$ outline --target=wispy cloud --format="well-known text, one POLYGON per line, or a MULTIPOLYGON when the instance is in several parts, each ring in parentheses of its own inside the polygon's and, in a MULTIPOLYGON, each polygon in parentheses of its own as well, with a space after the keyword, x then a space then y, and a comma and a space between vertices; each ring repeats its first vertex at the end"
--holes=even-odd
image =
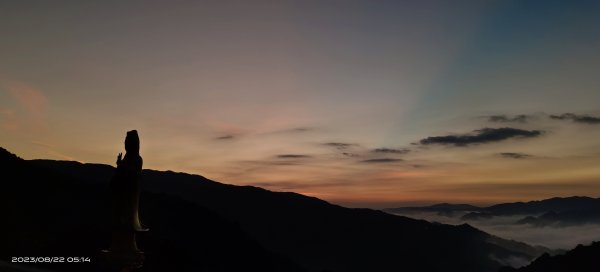
POLYGON ((77 161, 76 159, 57 150, 57 148, 53 145, 46 143, 38 141, 31 141, 31 143, 42 148, 46 154, 58 159, 73 161, 77 161))
POLYGON ((276 156, 278 157, 276 158, 283 158, 285 159, 290 158, 294 158, 296 159, 301 158, 299 159, 306 158, 310 158, 313 156, 302 154, 281 154, 276 156))
POLYGON ((19 123, 16 115, 14 110, 6 108, 0 108, 0 128, 1 128, 6 131, 14 131, 18 130, 19 127, 19 123))
POLYGON ((313 188, 337 187, 347 185, 347 183, 339 182, 317 182, 309 183, 302 181, 279 181, 275 182, 256 182, 249 185, 260 187, 271 189, 282 190, 289 190, 313 188))
POLYGON ((55 147, 49 144, 37 141, 31 141, 32 144, 45 148, 53 148, 55 147))
POLYGON ((44 114, 47 103, 47 99, 45 96, 40 90, 28 85, 21 83, 15 83, 13 82, 8 84, 8 90, 13 97, 19 104, 31 114, 38 116, 42 116, 44 114))
POLYGON ((499 155, 506 158, 519 159, 523 159, 532 157, 532 155, 527 154, 523 153, 511 152, 505 152, 501 153, 498 153, 498 155, 499 155))
POLYGON ((46 110, 48 102, 47 98, 41 90, 27 84, 21 82, 9 81, 0 82, 0 84, 4 87, 15 102, 13 107, 0 109, 1 125, 2 128, 9 131, 14 131, 22 129, 26 129, 36 133, 47 129, 46 120, 46 110))
POLYGON ((565 114, 557 115, 550 115, 551 120, 552 119, 561 120, 570 120, 577 123, 594 124, 600 124, 600 117, 591 116, 587 115, 579 115, 571 113, 563 113, 565 114))
POLYGON ((363 160, 359 162, 366 163, 390 163, 403 161, 402 159, 388 158, 375 158, 377 159, 373 159, 363 160))
POLYGON ((246 165, 253 166, 249 168, 245 168, 249 171, 253 171, 258 169, 262 169, 262 167, 279 166, 285 166, 302 165, 306 163, 299 160, 284 160, 270 159, 266 159, 264 160, 252 160, 240 161, 241 164, 246 165))
POLYGON ((55 157, 61 159, 71 161, 79 161, 74 158, 70 156, 64 154, 55 150, 49 149, 45 151, 47 154, 55 157))
POLYGON ((371 152, 376 153, 381 153, 398 154, 404 154, 410 152, 410 149, 404 148, 400 149, 388 148, 378 148, 371 150, 371 152))
POLYGON ((461 146, 462 147, 474 144, 488 143, 501 141, 512 138, 531 138, 540 136, 544 132, 537 130, 527 130, 506 127, 502 128, 485 128, 476 130, 469 134, 456 135, 438 136, 428 137, 419 141, 423 145, 429 145, 433 144, 461 146))
POLYGON ((300 133, 312 131, 316 130, 314 129, 316 128, 306 127, 298 127, 290 129, 286 130, 281 131, 283 132, 300 133))
POLYGON ((235 136, 231 135, 222 135, 224 136, 220 136, 214 139, 218 140, 230 140, 235 138, 235 136))
POLYGON ((340 150, 345 150, 351 147, 358 146, 358 144, 351 143, 333 142, 330 142, 322 144, 330 147, 334 147, 340 150))
POLYGON ((532 116, 522 114, 520 115, 511 116, 505 115, 494 115, 488 116, 488 121, 493 122, 515 122, 524 123, 528 121, 531 117, 532 116))
POLYGON ((290 127, 292 128, 277 129, 259 133, 260 134, 289 134, 287 135, 302 134, 317 131, 318 129, 314 127, 290 127))

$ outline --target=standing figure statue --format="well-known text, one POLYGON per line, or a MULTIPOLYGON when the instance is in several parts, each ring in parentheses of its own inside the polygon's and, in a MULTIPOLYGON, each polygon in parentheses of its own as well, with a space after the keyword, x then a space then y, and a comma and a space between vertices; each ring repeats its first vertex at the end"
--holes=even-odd
POLYGON ((139 217, 139 206, 141 174, 143 162, 142 158, 139 153, 140 147, 140 141, 136 130, 126 132, 125 147, 126 153, 124 158, 120 152, 117 158, 117 168, 115 173, 110 182, 110 188, 112 204, 112 239, 110 249, 104 251, 108 256, 112 264, 123 268, 123 271, 130 271, 141 266, 143 259, 143 253, 138 249, 136 241, 136 232, 145 231, 149 231, 141 223, 139 217))
POLYGON ((116 172, 110 183, 113 205, 113 224, 122 228, 138 231, 146 231, 139 219, 139 209, 140 187, 141 175, 143 160, 139 153, 140 147, 140 141, 136 130, 128 131, 125 141, 125 147, 126 153, 123 159, 121 152, 117 158, 117 167, 116 172))

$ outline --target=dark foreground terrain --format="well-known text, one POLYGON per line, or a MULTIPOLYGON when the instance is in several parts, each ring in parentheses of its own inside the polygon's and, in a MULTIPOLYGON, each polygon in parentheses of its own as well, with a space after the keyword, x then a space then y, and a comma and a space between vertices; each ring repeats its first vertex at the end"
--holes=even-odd
MULTIPOLYGON (((532 260, 541 255, 544 249, 498 238, 467 225, 454 226, 431 223, 368 209, 351 209, 333 205, 319 199, 292 193, 271 192, 257 187, 225 185, 199 176, 180 173, 143 170, 142 181, 141 219, 151 230, 138 236, 139 246, 146 252, 146 262, 141 271, 337 271, 497 271, 511 259, 532 260)), ((0 260, 8 264, 14 256, 74 256, 91 257, 91 263, 37 264, 20 264, 20 268, 32 266, 56 271, 108 271, 98 252, 108 247, 110 236, 108 224, 109 210, 108 181, 115 170, 112 166, 48 160, 25 161, 1 148, 0 159, 3 186, 0 192, 0 209, 3 219, 0 229, 0 260)))
POLYGON ((595 242, 590 245, 585 246, 581 245, 578 246, 574 249, 564 254, 553 256, 546 254, 542 255, 533 262, 527 266, 517 269, 507 267, 502 269, 501 272, 566 272, 570 271, 581 272, 593 272, 600 271, 600 263, 598 259, 600 258, 600 242, 595 242))

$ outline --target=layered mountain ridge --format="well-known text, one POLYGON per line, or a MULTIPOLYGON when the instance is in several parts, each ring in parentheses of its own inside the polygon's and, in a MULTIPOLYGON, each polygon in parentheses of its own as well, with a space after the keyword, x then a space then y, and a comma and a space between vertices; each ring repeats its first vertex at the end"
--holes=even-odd
MULTIPOLYGON (((466 224, 458 226, 431 223, 369 209, 351 209, 338 206, 316 198, 288 192, 273 192, 257 187, 228 185, 209 180, 201 176, 167 171, 143 170, 142 178, 141 218, 152 230, 140 237, 140 247, 147 252, 147 261, 142 271, 162 271, 173 268, 177 271, 238 271, 242 270, 263 271, 396 271, 400 270, 425 271, 496 271, 507 263, 502 260, 514 258, 532 260, 543 253, 544 249, 492 236, 466 224)), ((15 179, 4 179, 6 190, 2 192, 3 212, 9 220, 2 227, 1 236, 8 242, 0 246, 0 259, 5 261, 16 254, 74 254, 96 256, 98 251, 108 245, 108 180, 114 171, 114 167, 98 164, 83 164, 75 162, 41 160, 25 161, 3 150, 0 154, 2 171, 6 177, 19 177, 15 179)), ((81 267, 74 266, 40 265, 59 271, 77 271, 81 267)), ((88 265, 87 271, 101 271, 101 260, 88 265)))

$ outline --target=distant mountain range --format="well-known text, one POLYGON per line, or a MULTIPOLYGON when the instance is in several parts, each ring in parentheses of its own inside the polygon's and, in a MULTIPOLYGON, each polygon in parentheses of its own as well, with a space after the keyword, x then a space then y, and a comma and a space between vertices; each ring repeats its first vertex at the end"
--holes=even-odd
POLYGON ((485 209, 483 208, 468 204, 457 204, 441 203, 428 206, 405 207, 393 208, 389 208, 383 209, 383 211, 394 214, 406 214, 426 212, 433 212, 443 216, 454 216, 458 212, 466 212, 479 211, 485 209))
MULTIPOLYGON (((257 187, 228 185, 209 180, 201 176, 165 171, 144 170, 142 176, 141 219, 151 230, 139 236, 139 244, 146 254, 146 262, 141 271, 313 271, 318 272, 361 271, 496 271, 506 263, 502 260, 513 258, 532 260, 542 254, 546 249, 495 237, 465 224, 458 226, 431 223, 368 209, 351 209, 333 205, 319 199, 294 193, 268 191, 257 187)), ((110 233, 108 224, 110 209, 108 194, 108 182, 115 169, 106 165, 44 160, 26 161, 0 148, 0 170, 3 176, 0 194, 0 212, 3 218, 0 228, 0 260, 6 262, 13 256, 90 256, 93 261, 87 264, 36 264, 41 268, 49 268, 53 271, 106 271, 98 253, 109 246, 110 233)))
POLYGON ((563 198, 552 198, 540 201, 520 202, 499 204, 487 207, 481 207, 465 204, 450 204, 446 203, 429 206, 419 207, 405 207, 384 209, 385 212, 397 214, 407 214, 421 212, 433 212, 439 215, 446 216, 453 216, 460 214, 462 221, 479 220, 484 220, 499 216, 523 216, 523 218, 514 222, 517 224, 528 224, 534 226, 540 227, 552 225, 563 226, 584 224, 589 223, 600 223, 600 198, 575 196, 563 198))

